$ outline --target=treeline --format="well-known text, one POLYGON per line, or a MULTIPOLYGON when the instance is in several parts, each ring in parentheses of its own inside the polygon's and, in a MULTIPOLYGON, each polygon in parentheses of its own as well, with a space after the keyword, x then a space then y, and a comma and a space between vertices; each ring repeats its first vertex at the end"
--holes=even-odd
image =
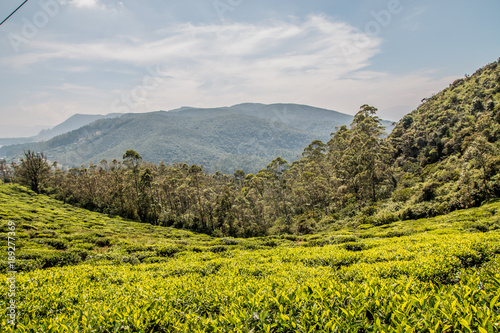
POLYGON ((37 193, 44 192, 62 201, 92 210, 159 225, 189 229, 214 235, 244 237, 284 233, 307 234, 325 227, 341 228, 348 224, 366 224, 379 225, 399 220, 414 219, 444 214, 453 210, 477 206, 486 201, 500 196, 500 70, 497 62, 480 69, 475 75, 455 82, 442 92, 425 101, 418 109, 403 118, 389 136, 385 137, 384 129, 374 107, 364 104, 355 116, 351 125, 338 128, 327 143, 313 141, 304 151, 301 159, 290 164, 278 157, 256 174, 247 174, 238 169, 232 176, 219 173, 207 174, 200 166, 183 164, 164 165, 144 162, 138 152, 126 150, 122 161, 113 160, 63 171, 56 164, 50 165, 43 154, 28 152, 18 166, 0 162, 0 175, 5 182, 15 181, 29 186, 37 193))

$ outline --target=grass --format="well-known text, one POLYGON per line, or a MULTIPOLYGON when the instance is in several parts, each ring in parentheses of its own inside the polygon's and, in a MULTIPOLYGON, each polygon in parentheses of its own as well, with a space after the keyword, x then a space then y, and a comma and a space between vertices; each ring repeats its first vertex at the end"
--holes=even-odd
MULTIPOLYGON (((306 236, 274 236, 249 239, 215 238, 190 232, 128 221, 72 207, 14 185, 0 185, 0 220, 3 253, 7 253, 8 220, 16 223, 16 264, 20 272, 16 275, 17 332, 363 332, 500 332, 500 223, 500 202, 493 202, 480 207, 433 218, 393 223, 381 226, 363 225, 306 236)), ((9 301, 7 284, 0 286, 0 305, 5 309, 9 301)), ((0 317, 1 331, 14 332, 3 311, 0 317)), ((4 273, 8 264, 6 254, 1 263, 4 273)))

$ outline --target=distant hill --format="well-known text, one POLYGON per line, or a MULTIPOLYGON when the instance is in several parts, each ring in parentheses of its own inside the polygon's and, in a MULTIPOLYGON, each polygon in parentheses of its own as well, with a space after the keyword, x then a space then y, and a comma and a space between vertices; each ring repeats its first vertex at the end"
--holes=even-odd
MULTIPOLYGON (((301 155, 303 148, 316 139, 326 141, 337 126, 351 124, 352 116, 334 111, 304 105, 288 104, 274 104, 270 105, 246 103, 228 107, 206 109, 185 107, 167 112, 161 111, 139 114, 127 114, 111 119, 100 119, 87 125, 44 142, 8 146, 0 148, 0 156, 14 157, 21 155, 23 151, 30 149, 47 153, 49 159, 67 166, 77 166, 91 162, 98 163, 104 159, 110 161, 114 159, 121 160, 123 153, 128 149, 133 149, 140 153, 144 160, 157 163, 161 161, 167 163, 184 162, 203 165, 208 171, 219 170, 230 173, 238 169, 254 172, 266 166, 273 158, 280 156, 290 161, 295 160, 301 155)), ((391 126, 391 122, 385 122, 386 126, 391 126)))
POLYGON ((54 137, 74 130, 89 124, 97 120, 107 118, 113 118, 121 116, 123 114, 115 113, 105 115, 96 115, 76 114, 72 116, 62 123, 52 128, 48 129, 41 130, 38 135, 30 137, 14 138, 0 138, 0 146, 29 143, 32 142, 37 142, 49 140, 54 137))
POLYGON ((112 113, 105 115, 98 115, 76 114, 74 115, 62 123, 50 129, 42 130, 36 137, 37 141, 48 140, 54 137, 74 130, 80 128, 93 122, 100 119, 110 119, 118 117, 124 114, 119 113, 112 113))

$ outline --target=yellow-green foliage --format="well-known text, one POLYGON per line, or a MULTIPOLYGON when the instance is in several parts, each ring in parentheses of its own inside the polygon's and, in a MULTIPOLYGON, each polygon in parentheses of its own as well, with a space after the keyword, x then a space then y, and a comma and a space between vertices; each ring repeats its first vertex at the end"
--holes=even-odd
MULTIPOLYGON (((19 227, 20 254, 87 253, 80 261, 49 268, 18 273, 16 295, 19 316, 16 330, 7 324, 4 310, 0 316, 0 331, 6 332, 327 332, 500 332, 500 234, 498 227, 500 203, 493 203, 480 207, 430 219, 401 222, 375 227, 367 225, 302 238, 294 236, 252 239, 221 239, 121 220, 73 208, 13 186, 0 186, 0 210, 2 226, 13 219, 19 227), (99 233, 110 242, 100 247, 86 238, 88 233, 99 233), (56 250, 63 245, 34 242, 34 239, 61 239, 67 248, 56 250), (84 249, 81 244, 93 244, 84 249)), ((0 306, 5 309, 9 300, 6 284, 0 286, 0 306)))

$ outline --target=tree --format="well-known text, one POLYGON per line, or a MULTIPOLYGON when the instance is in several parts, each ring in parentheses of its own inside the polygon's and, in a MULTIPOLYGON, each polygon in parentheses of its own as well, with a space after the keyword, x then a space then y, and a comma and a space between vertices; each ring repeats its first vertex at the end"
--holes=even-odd
POLYGON ((495 145, 489 142, 482 136, 478 136, 469 146, 463 156, 463 166, 461 176, 459 182, 459 199, 462 207, 467 208, 480 205, 482 201, 494 197, 498 192, 496 189, 498 184, 495 178, 498 174, 498 169, 500 165, 499 150, 495 145))
POLYGON ((308 160, 313 160, 318 161, 322 159, 326 150, 327 145, 322 142, 322 141, 318 140, 314 140, 309 146, 305 148, 302 154, 303 157, 308 160))
POLYGON ((142 159, 141 155, 134 150, 130 149, 128 150, 127 150, 123 156, 123 159, 125 163, 128 166, 134 167, 138 167, 140 162, 142 159))
POLYGON ((499 155, 499 149, 493 144, 487 141, 487 139, 479 135, 472 143, 465 152, 464 157, 464 161, 468 167, 480 170, 481 178, 483 183, 483 187, 486 187, 486 183, 489 179, 488 171, 488 164, 491 164, 491 161, 494 157, 499 155))
POLYGON ((139 196, 139 170, 140 162, 142 159, 141 155, 134 150, 130 149, 128 150, 127 150, 123 156, 124 163, 128 168, 132 169, 132 171, 134 183, 135 192, 136 196, 139 196))
POLYGON ((291 205, 287 199, 287 195, 290 191, 287 181, 286 172, 290 166, 287 161, 279 157, 270 162, 267 167, 266 171, 269 176, 270 183, 266 186, 274 192, 272 195, 271 200, 275 202, 275 209, 276 217, 284 217, 285 224, 287 229, 289 229, 291 225, 292 220, 290 215, 290 211, 288 206, 291 205))
POLYGON ((384 132, 384 128, 379 117, 375 116, 377 108, 364 104, 356 115, 352 124, 353 136, 351 142, 355 142, 354 147, 356 151, 353 156, 357 166, 357 171, 354 180, 361 192, 361 198, 364 194, 373 202, 377 201, 377 186, 388 176, 387 171, 390 165, 390 160, 389 147, 385 145, 382 139, 384 132))
POLYGON ((2 159, 1 161, 0 159, 0 179, 5 183, 10 183, 12 180, 12 170, 11 165, 10 167, 6 161, 7 160, 2 159))
POLYGON ((240 169, 239 169, 234 172, 234 175, 235 185, 236 183, 238 187, 241 187, 246 175, 244 171, 240 169))
POLYGON ((157 224, 159 216, 159 204, 156 196, 153 195, 153 184, 154 178, 152 172, 150 168, 146 168, 141 175, 140 184, 140 191, 137 204, 137 211, 141 222, 149 222, 153 224, 157 224))
POLYGON ((273 178, 278 179, 282 179, 282 176, 285 170, 286 171, 289 167, 289 166, 286 160, 285 160, 280 157, 275 158, 272 162, 268 164, 267 169, 268 172, 273 178))
POLYGON ((328 143, 328 158, 331 162, 335 172, 347 188, 348 191, 354 194, 358 202, 369 201, 373 202, 377 200, 377 187, 390 176, 388 172, 391 164, 391 150, 389 144, 382 138, 384 134, 384 128, 381 124, 380 118, 375 115, 377 111, 375 107, 364 104, 355 116, 349 130, 344 125, 336 132, 328 143))
POLYGON ((17 171, 17 175, 19 178, 21 183, 25 185, 30 187, 35 193, 39 194, 41 191, 41 186, 50 174, 50 166, 47 160, 47 156, 42 153, 36 153, 29 150, 23 154, 26 156, 21 161, 21 163, 17 171))

